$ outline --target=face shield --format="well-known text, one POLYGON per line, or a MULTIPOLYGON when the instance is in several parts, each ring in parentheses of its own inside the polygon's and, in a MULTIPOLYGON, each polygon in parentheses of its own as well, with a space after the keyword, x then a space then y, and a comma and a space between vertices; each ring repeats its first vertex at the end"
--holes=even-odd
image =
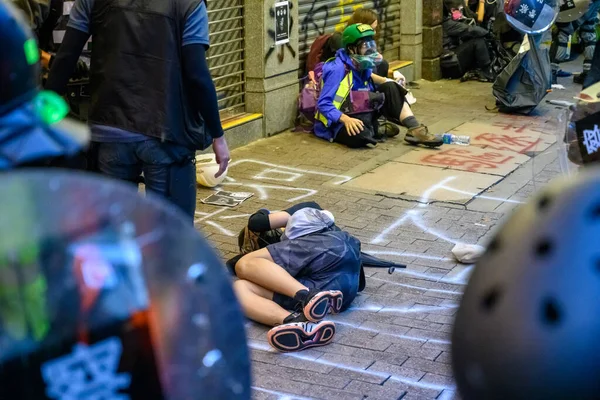
POLYGON ((383 56, 378 52, 376 42, 372 39, 368 39, 370 40, 365 40, 357 44, 357 54, 354 54, 351 56, 360 71, 374 68, 383 61, 383 56))

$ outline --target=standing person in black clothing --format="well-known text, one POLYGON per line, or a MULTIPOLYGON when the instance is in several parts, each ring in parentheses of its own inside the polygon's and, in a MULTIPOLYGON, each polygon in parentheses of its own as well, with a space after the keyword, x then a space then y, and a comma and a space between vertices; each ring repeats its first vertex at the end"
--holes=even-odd
POLYGON ((80 54, 90 35, 94 37, 90 75, 91 103, 89 118, 94 146, 91 156, 100 172, 119 179, 136 183, 143 172, 147 190, 163 195, 177 205, 193 219, 196 203, 195 151, 204 149, 212 144, 220 168, 216 176, 223 174, 229 162, 229 152, 220 121, 216 92, 207 64, 205 53, 209 46, 208 16, 205 2, 201 0, 150 0, 142 2, 111 0, 78 0, 73 7, 63 42, 53 63, 46 88, 62 93, 80 54))

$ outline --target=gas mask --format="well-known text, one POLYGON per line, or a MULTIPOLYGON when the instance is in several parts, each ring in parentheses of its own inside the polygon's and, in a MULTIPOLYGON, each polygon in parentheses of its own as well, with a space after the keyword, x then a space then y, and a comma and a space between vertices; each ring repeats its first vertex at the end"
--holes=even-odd
POLYGON ((452 20, 457 21, 463 18, 462 8, 458 9, 452 9, 451 14, 451 16, 452 20))
POLYGON ((383 57, 377 50, 376 44, 374 40, 369 40, 364 42, 358 46, 364 54, 352 54, 351 57, 355 64, 358 70, 362 71, 375 68, 379 64, 383 61, 383 57))

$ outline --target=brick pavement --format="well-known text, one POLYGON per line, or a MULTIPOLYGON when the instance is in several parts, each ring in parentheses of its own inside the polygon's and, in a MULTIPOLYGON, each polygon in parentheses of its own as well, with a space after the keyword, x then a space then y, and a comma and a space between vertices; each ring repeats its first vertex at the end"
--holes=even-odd
MULTIPOLYGON (((348 190, 340 184, 412 149, 396 138, 369 150, 351 150, 319 140, 307 134, 285 133, 232 151, 233 163, 224 190, 251 191, 256 195, 233 210, 199 204, 196 225, 227 259, 237 253, 236 234, 244 225, 249 214, 262 207, 277 211, 302 200, 315 200, 335 214, 337 223, 362 241, 364 249, 382 257, 408 264, 408 269, 388 275, 386 270, 367 269, 367 288, 357 298, 350 310, 332 318, 337 324, 336 338, 331 345, 294 354, 279 354, 271 351, 265 337, 266 328, 248 321, 247 331, 253 359, 254 399, 294 398, 345 399, 457 399, 450 364, 450 335, 453 318, 471 267, 457 263, 449 252, 456 241, 485 244, 506 213, 559 172, 554 146, 537 155, 483 194, 514 200, 490 206, 488 199, 476 198, 464 206, 439 202, 426 205, 407 198, 348 190)), ((418 117, 431 126, 457 125, 472 119, 505 118, 485 111, 484 105, 493 105, 490 86, 482 83, 426 82, 415 92, 418 102, 414 108, 418 117)), ((557 110, 542 103, 536 115, 528 120, 551 135, 557 110)), ((199 189, 199 200, 209 195, 211 190, 199 189)), ((567 92, 550 95, 568 99, 567 92)))

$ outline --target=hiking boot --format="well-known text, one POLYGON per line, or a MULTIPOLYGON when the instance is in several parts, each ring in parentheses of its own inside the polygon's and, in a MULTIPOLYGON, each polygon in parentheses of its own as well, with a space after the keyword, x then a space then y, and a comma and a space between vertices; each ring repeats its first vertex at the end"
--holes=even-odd
POLYGON ((298 311, 301 311, 308 321, 313 322, 319 322, 329 313, 337 314, 341 311, 343 300, 343 296, 342 292, 337 290, 321 291, 314 289, 308 290, 301 290, 295 295, 294 299, 298 301, 298 311))
POLYGON ((300 351, 312 347, 323 346, 331 342, 335 334, 335 324, 330 321, 322 321, 318 323, 304 322, 289 323, 277 326, 268 331, 267 338, 270 345, 279 351, 283 352, 300 351))
POLYGON ((427 127, 423 125, 415 128, 410 128, 406 134, 404 140, 410 144, 415 145, 424 145, 430 147, 438 147, 443 144, 443 140, 441 135, 436 135, 430 134, 427 127))

